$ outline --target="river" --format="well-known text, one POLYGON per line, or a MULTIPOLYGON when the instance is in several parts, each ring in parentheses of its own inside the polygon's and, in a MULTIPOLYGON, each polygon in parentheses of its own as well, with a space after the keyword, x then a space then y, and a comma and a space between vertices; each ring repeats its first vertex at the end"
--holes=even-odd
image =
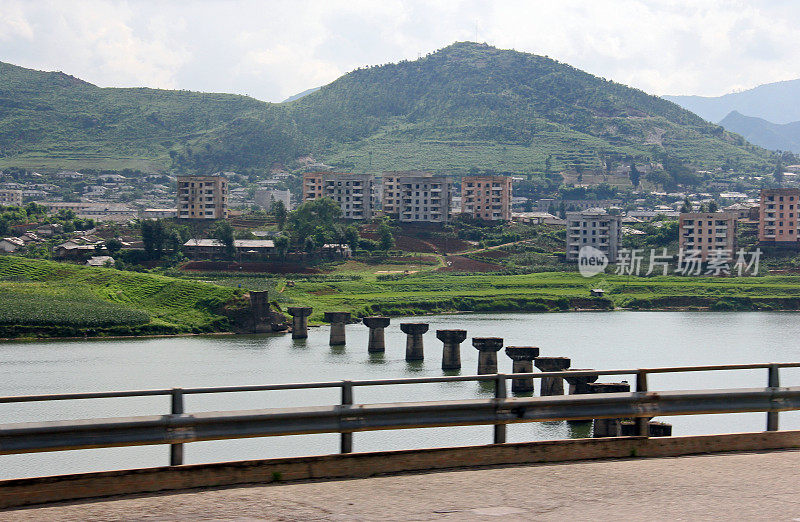
MULTIPOLYGON (((360 324, 347 326, 348 344, 338 349, 328 346, 328 327, 310 328, 308 340, 292 340, 289 335, 217 336, 84 341, 0 342, 0 395, 16 395, 178 387, 192 387, 441 375, 441 344, 434 335, 437 328, 466 328, 468 339, 462 345, 462 374, 476 373, 478 352, 470 345, 469 337, 502 336, 506 345, 540 346, 542 356, 570 356, 573 367, 602 369, 763 362, 800 361, 800 314, 777 312, 711 313, 687 312, 584 312, 539 314, 459 314, 409 319, 395 318, 386 330, 387 353, 376 356, 367 354, 367 328, 360 324), (431 323, 425 338, 426 360, 420 363, 404 362, 405 338, 398 324, 407 321, 431 323)), ((169 461, 166 445, 0 456, 0 478, 8 478, 164 465, 169 461)), ((194 463, 332 453, 338 451, 338 434, 315 435, 191 443, 185 446, 185 463, 194 463)), ((169 397, 149 397, 0 405, 0 423, 168 413, 169 397)), ((480 426, 355 433, 354 451, 364 451, 491 443, 492 426, 480 426)), ((186 412, 333 404, 339 400, 337 389, 188 396, 186 400, 186 412)), ((372 402, 472 398, 492 395, 492 391, 472 382, 355 388, 355 402, 372 402)), ((648 381, 651 390, 765 386, 766 370, 751 371, 653 375, 648 381)), ((765 413, 661 418, 674 425, 674 435, 753 431, 764 430, 765 413)), ((508 442, 576 437, 563 422, 510 425, 508 442)), ((800 413, 781 413, 781 429, 800 429, 800 413)), ((800 370, 781 370, 782 385, 800 385, 800 370)), ((499 352, 499 371, 511 373, 511 360, 499 352)))

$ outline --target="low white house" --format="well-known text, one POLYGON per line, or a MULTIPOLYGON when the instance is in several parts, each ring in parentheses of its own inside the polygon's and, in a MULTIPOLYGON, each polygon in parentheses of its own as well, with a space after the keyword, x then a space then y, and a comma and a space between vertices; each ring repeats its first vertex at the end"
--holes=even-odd
POLYGON ((24 241, 18 238, 14 237, 8 237, 0 239, 0 251, 7 253, 12 253, 25 245, 24 241))

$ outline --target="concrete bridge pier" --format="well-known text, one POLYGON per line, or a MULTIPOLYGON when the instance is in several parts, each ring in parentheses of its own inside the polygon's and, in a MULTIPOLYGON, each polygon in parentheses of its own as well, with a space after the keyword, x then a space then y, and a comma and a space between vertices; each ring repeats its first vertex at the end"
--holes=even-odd
POLYGON ((500 338, 489 337, 483 338, 477 338, 473 337, 472 342, 473 346, 479 351, 478 370, 477 374, 494 374, 498 373, 497 358, 497 353, 503 346, 504 339, 500 338))
POLYGON ((381 353, 385 352, 384 328, 390 324, 390 318, 382 316, 371 316, 363 318, 363 324, 369 328, 368 353, 381 353))
MULTIPOLYGON (((543 372, 557 372, 564 371, 570 367, 571 359, 564 357, 537 357, 534 361, 535 366, 543 372)), ((560 377, 543 377, 541 380, 541 396, 564 395, 564 379, 560 377)))
MULTIPOLYGON (((599 376, 596 374, 592 375, 570 376, 563 378, 569 385, 568 394, 586 394, 590 393, 589 384, 595 382, 599 376)), ((568 424, 575 426, 580 425, 586 425, 592 422, 592 419, 586 419, 582 420, 567 420, 568 424)), ((590 371, 593 369, 578 369, 570 368, 569 371, 590 371)))
POLYGON ((345 326, 350 320, 351 316, 350 312, 324 312, 324 318, 326 321, 331 323, 329 344, 332 346, 342 345, 346 344, 346 335, 345 326))
MULTIPOLYGON (((594 419, 593 433, 593 437, 597 438, 602 437, 617 437, 622 436, 622 419, 617 418, 615 419, 594 419)), ((630 392, 630 384, 626 382, 618 383, 588 383, 589 392, 594 394, 601 393, 611 393, 630 392)))
POLYGON ((407 334, 406 352, 405 361, 417 361, 424 360, 424 355, 423 334, 429 330, 429 324, 425 323, 401 323, 400 326, 401 331, 407 334))
MULTIPOLYGON (((564 377, 564 379, 569 385, 568 394, 586 394, 590 393, 588 384, 596 382, 599 376, 595 374, 593 375, 571 376, 564 377)), ((569 371, 590 371, 594 369, 578 369, 570 368, 569 371)))
POLYGON ((466 338, 467 334, 466 330, 452 329, 454 330, 437 330, 436 335, 439 340, 443 342, 442 369, 446 370, 461 369, 460 345, 466 338))
MULTIPOLYGON (((528 347, 510 346, 505 348, 505 352, 508 357, 512 359, 512 373, 533 373, 533 360, 539 355, 540 349, 537 347, 528 347)), ((534 380, 531 376, 530 378, 520 378, 512 379, 511 388, 512 392, 534 392, 534 380)))
POLYGON ((293 317, 292 324, 292 339, 304 339, 308 337, 308 318, 314 309, 311 307, 288 307, 287 312, 293 317))

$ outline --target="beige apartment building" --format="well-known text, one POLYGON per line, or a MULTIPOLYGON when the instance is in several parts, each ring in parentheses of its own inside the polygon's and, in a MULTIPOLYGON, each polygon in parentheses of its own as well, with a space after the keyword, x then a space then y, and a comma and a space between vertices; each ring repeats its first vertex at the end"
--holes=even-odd
POLYGON ((23 190, 0 189, 0 206, 22 206, 23 202, 23 190))
POLYGON ((735 213, 725 212, 681 213, 679 217, 679 246, 685 253, 694 252, 699 252, 701 259, 706 260, 714 251, 722 250, 728 253, 732 258, 735 254, 736 246, 736 230, 738 219, 735 213))
POLYGON ((800 199, 800 189, 790 189, 762 189, 760 198, 759 213, 759 241, 776 245, 797 246, 799 237, 797 228, 800 199))
POLYGON ((197 176, 193 175, 182 175, 177 177, 178 192, 177 199, 178 219, 223 219, 228 217, 228 199, 229 193, 227 179, 220 175, 197 176))
MULTIPOLYGON (((437 176, 426 174, 400 176, 396 177, 396 201, 395 207, 399 222, 414 222, 445 223, 449 221, 450 212, 449 212, 452 199, 452 181, 446 176, 437 176)), ((384 184, 384 199, 386 194, 384 184)))
POLYGON ((302 202, 322 197, 323 193, 322 185, 323 177, 323 172, 307 172, 303 174, 302 195, 302 202))
POLYGON ((342 217, 346 219, 359 220, 367 220, 372 218, 373 210, 374 177, 370 174, 338 173, 330 172, 315 172, 304 174, 303 187, 303 200, 307 201, 321 197, 328 197, 339 203, 342 210, 342 217))
POLYGON ((462 204, 462 213, 484 220, 511 220, 512 177, 502 176, 467 176, 462 178, 461 192, 462 204))

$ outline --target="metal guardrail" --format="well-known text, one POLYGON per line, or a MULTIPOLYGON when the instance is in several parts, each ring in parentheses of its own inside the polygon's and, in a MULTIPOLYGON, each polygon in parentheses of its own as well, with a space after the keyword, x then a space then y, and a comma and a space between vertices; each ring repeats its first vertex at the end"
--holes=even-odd
POLYGON ((638 435, 649 436, 648 419, 658 416, 719 413, 767 412, 767 431, 778 431, 778 411, 800 410, 800 387, 779 388, 779 368, 800 368, 800 363, 752 364, 548 372, 304 383, 204 388, 186 388, 1 397, 0 403, 12 403, 150 396, 171 396, 171 412, 166 415, 0 425, 0 454, 9 454, 139 445, 170 444, 170 465, 183 464, 183 444, 187 442, 252 437, 323 433, 339 433, 341 453, 352 452, 353 431, 472 425, 494 425, 494 443, 506 442, 506 427, 508 423, 605 418, 636 418, 638 435), (324 388, 338 388, 342 391, 340 405, 327 406, 185 414, 183 396, 197 394, 324 388), (354 404, 353 389, 357 387, 451 382, 494 381, 496 398, 381 404, 354 404), (507 379, 586 376, 597 375, 636 375, 635 392, 541 397, 507 397, 507 379), (768 369, 767 388, 648 392, 647 375, 653 374, 748 369, 768 369))

